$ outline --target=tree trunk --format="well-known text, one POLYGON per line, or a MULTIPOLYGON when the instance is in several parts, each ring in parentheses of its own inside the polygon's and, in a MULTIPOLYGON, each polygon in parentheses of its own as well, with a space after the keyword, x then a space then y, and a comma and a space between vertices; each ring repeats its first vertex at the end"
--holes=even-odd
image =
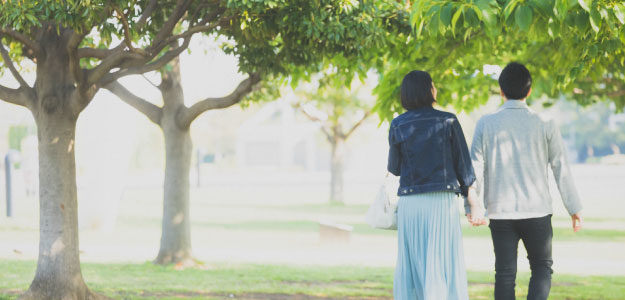
POLYGON ((79 243, 77 209, 77 195, 74 148, 75 142, 75 130, 78 114, 72 107, 71 100, 75 95, 68 65, 68 57, 64 39, 56 34, 54 30, 49 31, 40 41, 45 53, 38 57, 37 77, 35 85, 36 97, 31 108, 37 125, 39 146, 40 234, 38 262, 34 280, 21 299, 97 299, 102 297, 89 291, 82 277, 79 258, 79 243))
POLYGON ((344 182, 343 181, 344 162, 345 148, 345 140, 338 137, 335 137, 331 142, 332 151, 331 154, 331 185, 330 202, 337 204, 344 204, 343 191, 344 182))
POLYGON ((162 228, 161 247, 154 263, 161 264, 193 265, 191 249, 189 202, 190 179, 189 178, 191 165, 192 145, 189 126, 180 126, 178 118, 181 110, 186 109, 180 79, 179 61, 177 57, 172 63, 173 69, 164 74, 161 86, 161 90, 164 102, 163 113, 160 125, 164 135, 166 150, 166 158, 162 228))

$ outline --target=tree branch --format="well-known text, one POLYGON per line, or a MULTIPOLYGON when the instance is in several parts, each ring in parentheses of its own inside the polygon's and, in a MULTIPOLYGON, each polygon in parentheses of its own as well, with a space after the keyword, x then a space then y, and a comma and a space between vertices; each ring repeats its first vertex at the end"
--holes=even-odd
POLYGON ((132 45, 132 38, 130 34, 130 26, 128 22, 127 16, 121 11, 121 9, 116 6, 113 7, 115 11, 118 16, 118 18, 121 22, 123 28, 124 38, 124 42, 130 51, 133 52, 137 53, 144 56, 147 56, 145 50, 136 48, 132 45))
MULTIPOLYGON (((218 24, 211 25, 195 26, 181 34, 172 36, 168 38, 164 37, 155 39, 151 46, 145 49, 141 49, 140 53, 134 53, 131 51, 118 51, 108 52, 89 50, 86 49, 82 52, 97 55, 109 54, 96 68, 89 71, 88 83, 93 84, 99 81, 103 86, 124 76, 143 73, 160 69, 162 67, 172 59, 177 56, 188 47, 192 35, 201 31, 209 30, 218 24), (162 43, 166 41, 169 43, 173 42, 180 38, 184 38, 182 46, 169 51, 152 63, 145 65, 159 53, 167 44, 162 43), (126 69, 121 64, 125 61, 131 61, 131 66, 126 69), (115 67, 122 67, 122 69, 112 74, 108 73, 115 67)), ((167 22, 173 22, 174 27, 182 16, 179 12, 174 12, 167 22)), ((185 1, 178 1, 176 10, 189 6, 185 1)), ((161 34, 166 30, 165 27, 158 33, 161 34)))
POLYGON ((28 107, 29 100, 28 95, 28 91, 23 88, 23 87, 16 89, 9 88, 4 86, 0 85, 0 100, 3 100, 9 103, 25 107, 28 107))
POLYGON ((303 113, 308 119, 314 122, 319 124, 322 132, 330 143, 334 143, 333 142, 335 138, 334 135, 330 133, 331 131, 332 130, 328 130, 327 125, 324 121, 312 115, 311 115, 303 109, 300 103, 298 103, 293 105, 296 109, 303 113))
POLYGON ((158 125, 160 125, 162 114, 162 109, 144 99, 133 94, 117 81, 114 81, 103 87, 110 91, 123 101, 131 106, 146 116, 149 120, 158 125))
POLYGON ((139 20, 137 21, 136 26, 138 26, 139 31, 147 22, 147 20, 151 15, 157 3, 157 0, 150 0, 150 1, 146 6, 139 20))
POLYGON ((174 49, 170 50, 163 55, 159 58, 151 63, 147 64, 140 65, 117 71, 118 72, 104 74, 104 75, 100 80, 100 84, 103 86, 108 84, 116 80, 125 76, 146 73, 146 72, 155 71, 162 68, 170 61, 182 53, 188 46, 190 42, 191 36, 187 36, 182 45, 174 49))
MULTIPOLYGON (((192 35, 199 32, 209 30, 219 25, 224 19, 209 25, 203 24, 196 26, 192 26, 182 33, 177 35, 172 35, 173 30, 185 13, 189 6, 191 0, 178 0, 174 11, 153 40, 151 45, 143 49, 135 49, 128 43, 124 42, 114 49, 108 50, 103 50, 88 48, 80 49, 79 57, 94 57, 102 59, 101 63, 94 68, 88 71, 87 82, 90 85, 97 84, 104 86, 124 76, 143 73, 157 70, 161 68, 172 59, 177 56, 188 47, 192 35), (154 59, 165 47, 181 38, 184 39, 182 46, 168 51, 162 56, 154 60, 154 59), (113 73, 109 72, 115 68, 120 68, 120 70, 113 73), (124 46, 128 46, 131 51, 124 51, 124 46)), ((151 1, 142 15, 141 19, 146 20, 149 13, 154 9, 155 1, 151 1)), ((117 9, 120 18, 126 18, 117 9)), ((129 35, 126 34, 125 40, 129 40, 129 35)))
POLYGON ((353 125, 347 133, 342 135, 344 139, 348 139, 350 136, 365 120, 366 119, 371 115, 371 111, 367 111, 364 115, 358 122, 353 125))
POLYGON ((181 128, 186 128, 198 117, 203 113, 209 110, 226 108, 238 103, 248 94, 253 91, 255 85, 259 83, 261 79, 260 75, 256 73, 251 73, 249 77, 241 82, 232 93, 224 97, 218 98, 207 98, 196 103, 186 110, 181 114, 178 122, 181 128))
POLYGON ((114 50, 109 49, 91 48, 81 48, 76 50, 79 58, 94 58, 101 59, 101 60, 106 58, 113 53, 114 50))
POLYGON ((95 83, 99 81, 111 71, 114 68, 121 64, 125 60, 135 60, 140 61, 146 58, 136 53, 125 51, 114 51, 105 58, 99 65, 92 69, 88 71, 87 81, 90 85, 95 83))
POLYGON ((151 81, 151 80, 146 77, 145 74, 142 73, 141 76, 151 85, 157 89, 159 89, 159 86, 151 81))
POLYGON ((10 71, 17 81, 19 82, 20 86, 26 88, 26 87, 30 88, 30 87, 17 70, 14 65, 13 62, 10 57, 8 52, 4 47, 4 46, 1 41, 1 35, 0 38, 0 53, 3 59, 4 63, 5 66, 9 68, 10 71))
POLYGON ((616 91, 609 93, 608 93, 605 95, 609 98, 613 98, 618 97, 625 96, 625 90, 618 90, 620 91, 616 91))
POLYGON ((18 41, 29 48, 33 51, 35 55, 40 52, 40 46, 25 35, 17 31, 11 29, 5 28, 0 27, 0 33, 7 34, 5 35, 9 36, 18 41))
POLYGON ((163 25, 160 30, 157 34, 152 45, 147 52, 154 53, 160 52, 160 49, 163 49, 168 43, 164 42, 167 36, 171 35, 176 25, 179 21, 184 15, 191 1, 187 0, 178 0, 175 8, 173 13, 163 25))
POLYGON ((69 67, 71 71, 80 93, 84 95, 85 89, 85 80, 86 82, 85 70, 80 67, 80 59, 77 48, 86 35, 87 34, 79 33, 73 31, 68 43, 67 47, 69 58, 69 67))
POLYGON ((208 25, 202 25, 194 26, 190 28, 186 31, 180 34, 176 35, 174 35, 164 40, 165 43, 168 44, 182 38, 187 38, 187 37, 199 32, 202 32, 210 30, 216 27, 224 21, 230 19, 230 17, 226 18, 221 19, 217 22, 212 23, 208 25))

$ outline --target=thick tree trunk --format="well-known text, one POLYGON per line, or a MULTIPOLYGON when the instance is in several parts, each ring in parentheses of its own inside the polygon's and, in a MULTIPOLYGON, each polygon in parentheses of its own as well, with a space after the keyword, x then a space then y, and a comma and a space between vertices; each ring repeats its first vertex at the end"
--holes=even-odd
POLYGON ((90 293, 83 279, 80 268, 77 214, 77 197, 74 150, 75 125, 77 121, 60 114, 49 115, 41 114, 37 120, 39 143, 40 212, 40 235, 38 263, 35 277, 28 291, 22 299, 90 299, 90 293))
POLYGON ((345 144, 345 140, 335 137, 331 142, 332 151, 331 152, 331 183, 330 202, 337 204, 344 204, 343 192, 343 188, 344 184, 343 179, 344 166, 345 144))
POLYGON ((166 150, 166 160, 161 245, 155 264, 173 264, 192 265, 191 241, 190 226, 189 199, 190 181, 189 177, 191 165, 192 144, 189 127, 179 123, 180 110, 187 109, 184 105, 184 97, 180 83, 179 60, 175 59, 172 63, 173 69, 164 75, 161 87, 164 103, 163 112, 160 126, 164 134, 166 150))
POLYGON ((40 226, 39 255, 35 277, 28 290, 21 299, 97 299, 102 297, 89 291, 83 279, 80 268, 77 208, 77 195, 74 148, 75 144, 75 130, 78 114, 71 100, 76 96, 68 65, 68 58, 65 38, 58 36, 52 28, 40 39, 44 52, 38 59, 35 89, 37 99, 33 99, 32 111, 37 125, 39 146, 40 226))

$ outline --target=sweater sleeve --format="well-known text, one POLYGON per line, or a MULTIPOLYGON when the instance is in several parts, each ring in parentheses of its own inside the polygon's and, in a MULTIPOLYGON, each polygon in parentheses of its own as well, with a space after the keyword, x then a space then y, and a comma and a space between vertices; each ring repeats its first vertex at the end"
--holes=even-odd
POLYGON ((560 132, 557 125, 552 120, 547 125, 548 131, 547 137, 548 141, 548 153, 549 163, 551 168, 564 205, 570 215, 572 215, 581 211, 582 207, 581 201, 574 183, 565 153, 560 132))

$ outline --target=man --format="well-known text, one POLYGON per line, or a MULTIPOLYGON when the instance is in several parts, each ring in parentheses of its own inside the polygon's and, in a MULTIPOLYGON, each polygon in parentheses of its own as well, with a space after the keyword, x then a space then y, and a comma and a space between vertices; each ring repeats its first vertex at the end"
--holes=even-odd
POLYGON ((475 187, 478 194, 483 194, 484 201, 495 252, 495 300, 515 299, 515 284, 517 265, 517 252, 519 240, 522 240, 527 251, 531 269, 531 276, 527 299, 547 299, 550 293, 552 269, 552 202, 548 186, 548 165, 552 169, 562 200, 572 219, 574 232, 581 229, 582 218, 580 214, 582 206, 570 172, 558 127, 553 121, 546 120, 528 107, 525 100, 530 95, 532 79, 529 70, 521 64, 512 62, 503 69, 498 81, 505 102, 496 112, 483 116, 477 124, 471 149, 471 155, 477 179, 475 187))

